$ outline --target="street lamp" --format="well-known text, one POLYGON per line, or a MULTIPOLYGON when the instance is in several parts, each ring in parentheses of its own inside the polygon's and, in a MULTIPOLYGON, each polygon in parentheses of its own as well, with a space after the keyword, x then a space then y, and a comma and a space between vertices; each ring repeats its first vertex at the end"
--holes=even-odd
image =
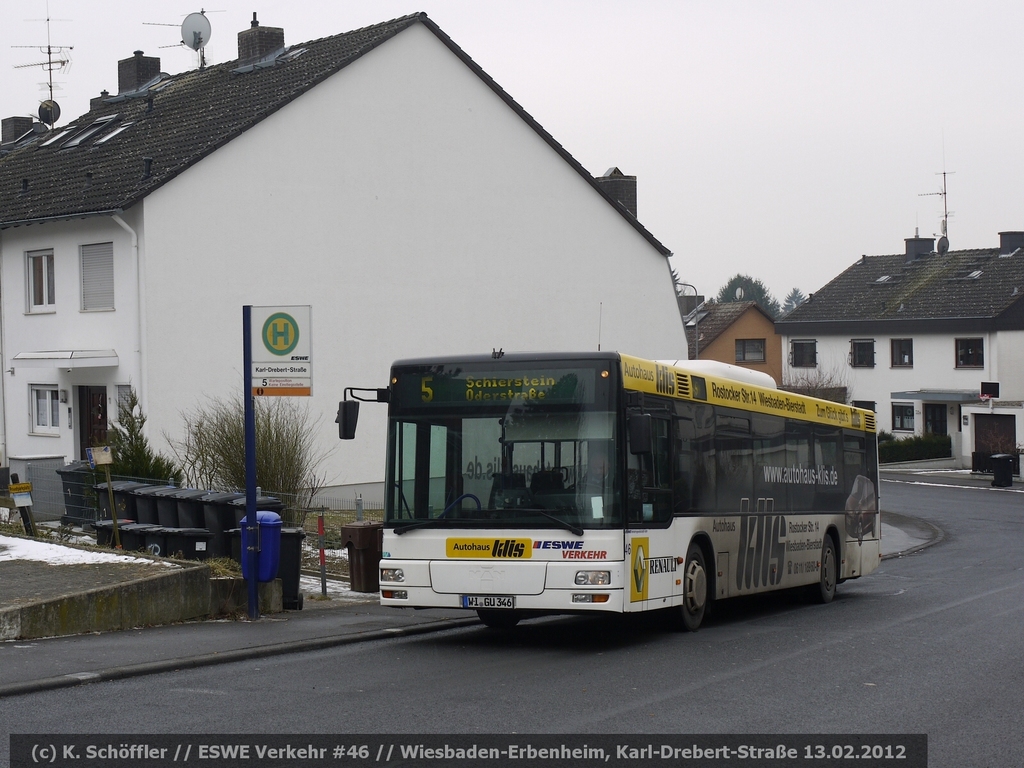
MULTIPOLYGON (((692 316, 694 328, 694 345, 695 349, 694 360, 699 359, 699 311, 705 302, 701 301, 699 305, 697 301, 700 297, 696 288, 691 284, 683 282, 676 282, 680 287, 693 289, 695 301, 694 304, 694 309, 689 316, 692 316)), ((684 330, 685 326, 686 321, 684 321, 684 330)))

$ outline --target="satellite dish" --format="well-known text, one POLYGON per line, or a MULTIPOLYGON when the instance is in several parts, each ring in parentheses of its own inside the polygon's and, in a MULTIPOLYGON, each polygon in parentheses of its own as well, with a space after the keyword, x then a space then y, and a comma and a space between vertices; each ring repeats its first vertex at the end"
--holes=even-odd
POLYGON ((38 111, 39 118, 41 122, 52 127, 59 119, 61 112, 59 105, 54 100, 45 100, 40 105, 38 111))
POLYGON ((947 237, 944 235, 938 239, 936 248, 939 255, 944 255, 948 252, 949 248, 949 242, 947 237))
POLYGON ((735 291, 735 296, 737 301, 741 301, 744 296, 744 291, 742 287, 737 287, 735 291))
POLYGON ((192 13, 187 16, 181 26, 182 43, 196 51, 205 48, 210 39, 212 28, 210 22, 202 12, 192 13))

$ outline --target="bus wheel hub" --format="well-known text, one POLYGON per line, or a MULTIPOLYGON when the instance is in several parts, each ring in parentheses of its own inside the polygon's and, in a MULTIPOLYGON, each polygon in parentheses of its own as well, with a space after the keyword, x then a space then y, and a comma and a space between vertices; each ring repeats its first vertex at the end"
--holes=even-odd
POLYGON ((685 598, 691 610, 700 610, 706 602, 707 590, 707 581, 705 572, 699 563, 694 560, 687 564, 684 578, 685 598))

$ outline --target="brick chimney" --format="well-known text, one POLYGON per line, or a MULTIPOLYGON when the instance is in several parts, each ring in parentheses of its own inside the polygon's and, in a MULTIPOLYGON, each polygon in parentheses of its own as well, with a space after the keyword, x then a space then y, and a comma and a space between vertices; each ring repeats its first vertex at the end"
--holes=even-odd
POLYGON ((1008 231, 998 233, 1000 238, 1000 254, 1009 254, 1014 252, 1018 249, 1024 247, 1024 231, 1008 231))
POLYGON ((626 176, 616 167, 611 167, 602 177, 595 177, 598 183, 608 195, 622 204, 635 218, 637 214, 637 193, 636 176, 626 176))
POLYGON ((239 62, 258 60, 276 51, 284 48, 285 44, 284 32, 283 28, 267 27, 261 27, 254 12, 250 28, 238 33, 238 58, 239 62))
POLYGON ((13 117, 4 118, 0 123, 0 143, 6 144, 14 141, 29 132, 32 128, 34 120, 29 116, 17 116, 13 117))
POLYGON ((118 61, 118 94, 137 91, 140 86, 151 80, 160 74, 160 57, 148 57, 143 55, 143 51, 137 49, 132 58, 118 61))

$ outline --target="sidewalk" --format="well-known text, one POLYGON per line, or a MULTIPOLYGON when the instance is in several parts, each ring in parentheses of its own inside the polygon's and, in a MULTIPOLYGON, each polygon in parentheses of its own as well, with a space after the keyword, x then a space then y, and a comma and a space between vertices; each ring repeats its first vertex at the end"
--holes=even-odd
POLYGON ((990 489, 994 491, 1024 493, 1024 483, 1019 476, 1012 476, 1012 487, 998 488, 992 486, 993 475, 989 474, 973 473, 968 469, 932 468, 926 461, 916 465, 909 463, 897 465, 882 465, 880 469, 880 479, 934 485, 944 485, 952 487, 969 487, 990 489))
MULTIPOLYGON (((479 623, 475 614, 466 611, 437 609, 417 610, 380 607, 376 594, 352 593, 342 582, 331 582, 328 601, 320 598, 320 579, 303 578, 304 610, 265 615, 256 621, 212 620, 36 640, 0 642, 0 698, 43 690, 67 687, 94 681, 117 679, 303 651, 310 651, 351 643, 430 632, 479 623)), ((920 521, 882 512, 883 558, 897 557, 920 550, 942 534, 920 521)), ((62 577, 58 566, 22 561, 18 567, 38 581, 62 577)), ((0 607, 9 599, 5 588, 0 607)))

